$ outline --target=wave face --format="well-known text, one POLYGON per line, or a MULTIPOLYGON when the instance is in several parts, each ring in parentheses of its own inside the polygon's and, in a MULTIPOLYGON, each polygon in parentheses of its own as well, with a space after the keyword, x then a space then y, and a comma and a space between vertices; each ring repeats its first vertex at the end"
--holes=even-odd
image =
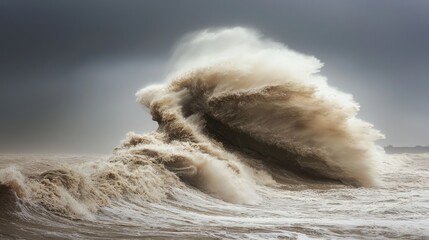
MULTIPOLYGON (((322 64, 318 59, 292 51, 279 43, 263 38, 256 32, 242 28, 201 31, 188 36, 178 45, 172 61, 172 71, 165 84, 144 88, 137 93, 138 101, 150 110, 154 120, 159 123, 158 133, 164 136, 165 141, 194 145, 186 154, 191 155, 186 162, 181 161, 173 163, 193 170, 183 174, 196 184, 228 201, 238 201, 223 192, 225 181, 213 181, 212 177, 222 172, 214 167, 200 166, 201 162, 208 164, 214 162, 227 166, 222 171, 229 171, 228 175, 246 179, 246 188, 253 188, 248 183, 256 180, 242 164, 253 165, 247 161, 249 157, 264 162, 270 162, 305 179, 333 180, 352 185, 369 187, 378 184, 374 164, 383 157, 384 151, 373 142, 383 137, 372 125, 356 117, 359 107, 352 97, 329 86, 326 78, 318 74, 322 64), (210 172, 210 176, 201 176, 210 172)), ((238 185, 235 180, 231 185, 238 185)))
POLYGON ((378 185, 376 163, 384 157, 384 151, 373 142, 383 137, 372 125, 356 117, 359 107, 352 97, 329 86, 326 78, 318 74, 322 64, 318 59, 292 51, 281 44, 264 38, 256 32, 242 28, 230 28, 198 32, 187 36, 179 43, 171 61, 171 72, 163 84, 146 87, 137 93, 138 102, 148 109, 159 126, 157 130, 148 134, 139 135, 131 132, 109 159, 89 161, 69 164, 48 164, 31 169, 23 164, 0 169, 0 183, 2 189, 12 189, 19 198, 43 207, 58 215, 82 219, 94 219, 94 214, 106 207, 125 201, 141 205, 174 198, 173 190, 193 188, 217 198, 232 203, 257 204, 262 201, 260 186, 276 186, 281 183, 283 187, 305 189, 314 186, 343 184, 368 187, 378 185))

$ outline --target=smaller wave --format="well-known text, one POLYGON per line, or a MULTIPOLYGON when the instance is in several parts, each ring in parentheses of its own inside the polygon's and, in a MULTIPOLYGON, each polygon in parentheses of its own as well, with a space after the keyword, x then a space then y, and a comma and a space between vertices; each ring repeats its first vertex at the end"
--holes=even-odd
POLYGON ((144 160, 140 157, 128 155, 114 155, 107 161, 92 161, 74 166, 67 164, 57 168, 45 171, 39 174, 23 174, 20 170, 13 166, 0 170, 0 186, 14 191, 17 197, 30 203, 40 205, 56 214, 72 218, 87 219, 94 219, 94 214, 101 207, 110 205, 113 201, 121 199, 132 201, 157 201, 164 198, 170 189, 175 186, 181 186, 177 176, 166 170, 159 164, 154 164, 149 160, 144 160))

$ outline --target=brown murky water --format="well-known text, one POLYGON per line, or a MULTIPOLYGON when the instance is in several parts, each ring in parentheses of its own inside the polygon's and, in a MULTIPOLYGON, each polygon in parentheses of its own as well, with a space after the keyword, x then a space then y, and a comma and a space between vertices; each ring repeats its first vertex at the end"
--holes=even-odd
MULTIPOLYGON (((35 202, 17 197, 13 188, 2 185, 0 189, 0 239, 125 239, 147 237, 155 238, 212 239, 226 238, 231 239, 249 238, 253 239, 284 238, 300 239, 337 238, 378 239, 392 238, 405 239, 427 239, 429 235, 429 154, 401 154, 391 155, 380 170, 383 183, 379 188, 358 188, 334 185, 330 187, 304 186, 294 186, 278 183, 271 186, 259 186, 257 192, 261 198, 256 204, 234 204, 220 200, 189 185, 173 188, 166 198, 158 201, 147 201, 137 198, 122 198, 111 202, 109 206, 103 206, 86 218, 72 218, 60 215, 35 202)), ((59 166, 93 161, 101 164, 109 158, 105 156, 61 156, 57 155, 35 156, 2 155, 0 159, 1 181, 5 181, 5 172, 12 164, 26 176, 59 166)))

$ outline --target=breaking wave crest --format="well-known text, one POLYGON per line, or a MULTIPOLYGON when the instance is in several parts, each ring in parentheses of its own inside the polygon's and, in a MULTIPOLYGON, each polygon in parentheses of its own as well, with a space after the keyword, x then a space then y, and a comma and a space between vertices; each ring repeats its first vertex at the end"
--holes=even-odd
POLYGON ((257 186, 283 184, 341 183, 348 185, 369 187, 377 185, 376 163, 384 156, 384 151, 373 142, 383 137, 372 125, 356 117, 359 107, 351 96, 329 86, 326 78, 318 74, 322 64, 318 59, 295 52, 281 44, 264 38, 254 31, 242 28, 207 30, 189 35, 178 44, 171 63, 172 69, 164 84, 146 87, 137 93, 138 102, 147 108, 159 125, 157 131, 142 135, 130 133, 108 160, 87 162, 76 165, 66 165, 37 174, 24 174, 17 168, 11 167, 0 170, 0 184, 14 189, 19 198, 27 199, 61 215, 79 218, 88 218, 102 206, 106 206, 117 200, 138 201, 157 201, 168 197, 172 188, 194 187, 223 200, 235 203, 255 204, 259 201, 257 186))

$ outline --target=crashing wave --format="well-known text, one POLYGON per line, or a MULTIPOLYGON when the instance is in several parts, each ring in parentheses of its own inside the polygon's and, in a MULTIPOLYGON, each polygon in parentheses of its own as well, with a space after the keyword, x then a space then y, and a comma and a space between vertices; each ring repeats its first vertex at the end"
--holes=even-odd
POLYGON ((0 184, 14 189, 20 198, 29 200, 59 214, 71 217, 90 217, 92 213, 118 199, 125 199, 129 201, 158 201, 167 197, 172 188, 192 186, 228 202, 253 204, 259 202, 257 186, 276 183, 279 179, 273 172, 286 172, 290 182, 304 184, 308 182, 337 182, 349 185, 369 187, 377 184, 376 164, 384 155, 384 151, 373 142, 383 137, 372 125, 356 117, 359 107, 351 96, 329 86, 326 78, 318 74, 322 64, 318 59, 292 51, 281 44, 265 38, 250 29, 238 28, 207 30, 189 35, 178 44, 172 60, 172 69, 164 84, 145 87, 137 93, 138 102, 150 110, 153 118, 160 126, 155 132, 141 135, 130 132, 108 161, 99 161, 83 163, 76 166, 65 165, 39 174, 27 175, 12 167, 0 170, 0 184))

